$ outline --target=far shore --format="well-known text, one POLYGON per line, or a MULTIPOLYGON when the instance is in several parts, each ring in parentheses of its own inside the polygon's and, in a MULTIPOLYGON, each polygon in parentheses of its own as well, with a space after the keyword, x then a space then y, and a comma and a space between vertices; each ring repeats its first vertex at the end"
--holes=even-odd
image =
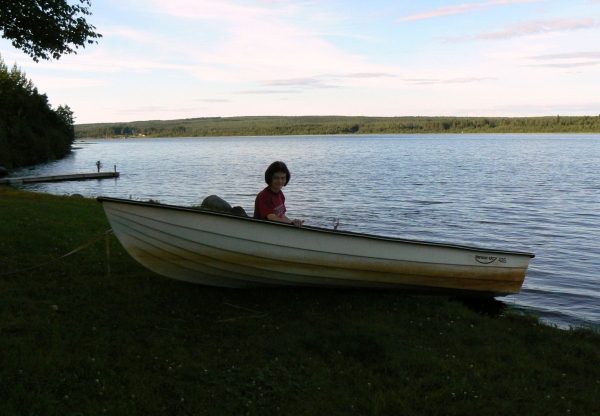
POLYGON ((513 133, 517 134, 540 133, 600 133, 600 116, 564 116, 557 115, 544 117, 450 117, 438 116, 434 117, 416 116, 387 117, 343 116, 265 116, 196 118, 173 120, 155 120, 112 123, 79 124, 75 126, 75 135, 81 138, 85 138, 201 137, 260 136, 317 135, 421 134, 500 134, 513 133))
POLYGON ((93 140, 111 140, 134 139, 171 139, 194 138, 224 138, 247 137, 284 137, 288 136, 292 137, 307 136, 347 137, 356 136, 405 136, 428 135, 497 135, 501 136, 520 135, 600 135, 600 132, 525 132, 519 133, 477 132, 459 133, 439 132, 433 133, 429 132, 427 133, 365 133, 343 134, 301 134, 271 135, 240 135, 218 136, 130 136, 98 137, 90 137, 76 138, 74 142, 79 142, 93 140))

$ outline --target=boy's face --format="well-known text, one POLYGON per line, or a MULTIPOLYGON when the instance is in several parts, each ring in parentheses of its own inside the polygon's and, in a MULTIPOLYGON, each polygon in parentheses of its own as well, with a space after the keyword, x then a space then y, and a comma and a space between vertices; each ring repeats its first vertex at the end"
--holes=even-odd
POLYGON ((287 178, 287 174, 284 172, 277 172, 273 175, 270 187, 271 190, 276 193, 278 192, 285 186, 287 178))

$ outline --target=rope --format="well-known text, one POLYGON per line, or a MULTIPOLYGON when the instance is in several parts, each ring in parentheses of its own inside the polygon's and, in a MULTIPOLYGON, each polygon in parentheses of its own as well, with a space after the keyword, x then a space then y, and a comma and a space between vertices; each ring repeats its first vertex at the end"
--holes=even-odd
MULTIPOLYGON (((102 238, 106 238, 107 250, 107 260, 109 260, 110 251, 109 248, 109 236, 111 232, 112 234, 112 229, 111 229, 98 236, 94 238, 74 249, 68 253, 59 257, 38 265, 15 271, 5 273, 1 273, 0 276, 10 275, 38 268, 49 264, 64 258, 73 254, 89 246, 102 239, 102 238)), ((108 272, 110 275, 110 263, 108 266, 108 272)))

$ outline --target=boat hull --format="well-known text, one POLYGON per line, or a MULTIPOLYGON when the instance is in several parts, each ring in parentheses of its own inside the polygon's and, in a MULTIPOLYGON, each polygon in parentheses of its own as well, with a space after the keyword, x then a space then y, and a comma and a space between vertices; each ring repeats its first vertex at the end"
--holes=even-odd
POLYGON ((299 228, 283 224, 238 217, 208 211, 110 198, 99 198, 116 236, 130 255, 147 268, 159 274, 176 279, 207 285, 237 288, 257 286, 307 286, 393 288, 419 293, 488 296, 501 296, 520 292, 532 254, 396 239, 305 227, 299 228))

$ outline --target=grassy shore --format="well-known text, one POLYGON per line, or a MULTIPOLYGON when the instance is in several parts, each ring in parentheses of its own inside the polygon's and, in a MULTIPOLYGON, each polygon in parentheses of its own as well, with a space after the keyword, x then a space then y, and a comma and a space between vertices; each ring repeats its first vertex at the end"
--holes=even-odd
POLYGON ((111 237, 111 274, 107 275, 106 243, 102 240, 70 256, 34 270, 5 274, 59 257, 110 228, 99 203, 94 200, 29 193, 0 186, 0 415, 367 415, 600 415, 600 334, 587 329, 562 330, 541 324, 536 318, 507 310, 492 318, 463 303, 447 299, 409 298, 395 292, 306 289, 231 290, 194 285, 164 278, 142 268, 125 253, 115 237, 111 237))

